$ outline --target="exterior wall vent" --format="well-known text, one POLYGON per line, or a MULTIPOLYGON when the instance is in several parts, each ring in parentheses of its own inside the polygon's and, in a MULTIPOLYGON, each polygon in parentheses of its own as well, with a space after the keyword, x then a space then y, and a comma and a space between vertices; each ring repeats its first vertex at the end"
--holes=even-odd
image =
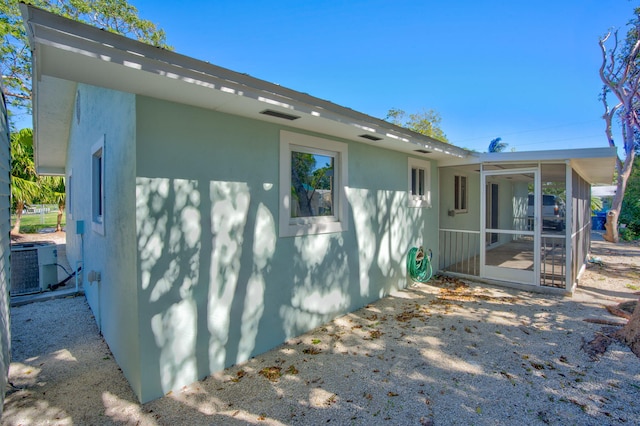
POLYGON ((11 296, 30 294, 48 290, 50 286, 58 283, 57 264, 57 246, 52 243, 23 243, 11 245, 11 296))
POLYGON ((382 140, 382 138, 374 135, 367 134, 363 134, 358 136, 360 137, 374 141, 378 141, 382 140))
POLYGON ((297 116, 277 111, 268 109, 260 112, 260 114, 262 114, 274 117, 292 121, 300 118, 300 116, 297 116))

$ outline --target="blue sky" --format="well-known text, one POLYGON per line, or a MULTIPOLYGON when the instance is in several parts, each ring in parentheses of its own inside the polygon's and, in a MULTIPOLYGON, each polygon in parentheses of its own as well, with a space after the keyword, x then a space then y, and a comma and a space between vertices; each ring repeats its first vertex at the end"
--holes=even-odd
POLYGON ((597 39, 612 27, 623 27, 631 17, 636 3, 626 0, 456 1, 363 0, 345 1, 185 1, 130 0, 138 9, 141 17, 153 21, 166 31, 168 42, 180 53, 325 99, 379 118, 384 118, 389 108, 398 108, 410 113, 433 108, 442 116, 441 126, 451 143, 485 152, 491 139, 500 137, 518 151, 608 146, 603 132, 602 105, 597 97, 602 87, 597 73, 601 60, 597 39))

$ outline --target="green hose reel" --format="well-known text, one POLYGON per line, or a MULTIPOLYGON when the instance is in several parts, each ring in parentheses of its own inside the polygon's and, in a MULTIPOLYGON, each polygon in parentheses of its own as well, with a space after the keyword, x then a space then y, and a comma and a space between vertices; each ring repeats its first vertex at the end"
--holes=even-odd
POLYGON ((428 257, 425 253, 423 247, 412 247, 409 251, 407 258, 407 272, 413 281, 424 283, 428 282, 433 277, 433 271, 431 263, 432 253, 430 249, 428 251, 428 257))

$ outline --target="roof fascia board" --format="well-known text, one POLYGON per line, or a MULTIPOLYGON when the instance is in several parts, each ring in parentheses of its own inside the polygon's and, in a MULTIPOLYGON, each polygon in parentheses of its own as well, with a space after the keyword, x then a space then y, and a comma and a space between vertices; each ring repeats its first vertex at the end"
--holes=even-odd
POLYGON ((42 175, 51 176, 65 176, 65 168, 63 167, 53 167, 39 166, 38 169, 38 174, 42 175))
POLYGON ((520 162, 563 162, 567 160, 586 159, 598 158, 607 159, 615 158, 617 154, 615 147, 601 147, 599 148, 569 149, 565 150, 530 151, 516 152, 481 153, 473 152, 467 157, 440 161, 438 165, 442 167, 467 165, 485 163, 502 163, 509 162, 513 163, 520 162))
POLYGON ((480 164, 482 162, 480 158, 480 153, 470 151, 467 156, 463 157, 446 159, 447 160, 440 160, 438 163, 438 167, 450 167, 480 164))
POLYGON ((615 147, 602 147, 600 148, 592 148, 576 149, 558 150, 530 151, 518 152, 482 153, 480 156, 481 161, 486 163, 497 162, 506 162, 543 161, 557 161, 573 159, 598 158, 609 158, 617 156, 615 147))
POLYGON ((330 120, 355 126, 385 137, 410 143, 418 148, 426 149, 457 157, 465 157, 470 153, 466 150, 440 141, 322 99, 275 84, 170 51, 150 45, 82 23, 71 20, 31 6, 21 4, 22 13, 26 21, 32 47, 41 44, 106 61, 112 62, 116 59, 119 65, 133 67, 138 66, 145 71, 177 80, 188 82, 258 100, 264 99, 284 108, 313 115, 319 115, 330 120))

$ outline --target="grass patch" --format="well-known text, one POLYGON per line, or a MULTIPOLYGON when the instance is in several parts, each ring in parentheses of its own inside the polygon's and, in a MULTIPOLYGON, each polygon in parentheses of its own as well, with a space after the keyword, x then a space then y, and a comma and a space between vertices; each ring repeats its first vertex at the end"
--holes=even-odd
POLYGON ((635 291, 640 290, 640 286, 638 286, 630 284, 626 284, 625 287, 635 291))
MULTIPOLYGON (((35 233, 44 228, 55 228, 57 223, 58 207, 56 206, 50 206, 44 205, 50 209, 48 213, 41 214, 39 213, 31 213, 23 214, 21 218, 20 231, 22 233, 35 233)), ((16 214, 11 214, 11 222, 12 228, 16 220, 16 214)), ((64 228, 66 224, 66 214, 63 214, 61 224, 64 228)))

